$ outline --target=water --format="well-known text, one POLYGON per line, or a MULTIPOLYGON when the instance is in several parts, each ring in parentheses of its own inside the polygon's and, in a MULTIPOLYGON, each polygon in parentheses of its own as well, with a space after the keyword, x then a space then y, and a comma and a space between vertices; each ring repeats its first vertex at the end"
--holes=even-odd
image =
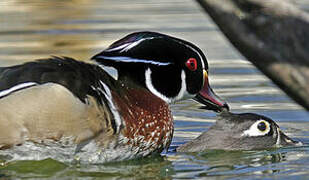
MULTIPOLYGON (((209 60, 210 72, 210 82, 217 93, 228 101, 233 112, 253 112, 268 116, 275 120, 288 136, 309 144, 309 113, 296 104, 241 56, 222 35, 214 24, 195 2, 188 0, 165 1, 161 0, 157 1, 127 0, 118 1, 80 0, 65 1, 45 0, 1 0, 0 5, 0 66, 5 66, 54 55, 70 56, 79 59, 86 60, 106 47, 114 41, 133 31, 151 30, 169 34, 191 41, 200 47, 204 52, 209 60)), ((179 145, 194 138, 211 126, 215 120, 215 113, 199 109, 199 105, 190 100, 172 105, 175 122, 175 134, 170 150, 159 156, 130 161, 100 165, 74 165, 49 159, 41 161, 18 161, 7 164, 2 161, 0 168, 0 178, 21 178, 40 179, 44 178, 57 179, 148 179, 202 179, 206 178, 217 179, 229 178, 234 179, 246 178, 250 179, 271 178, 307 179, 309 175, 309 147, 287 148, 259 151, 234 152, 212 151, 197 153, 176 153, 172 151, 179 145)), ((306 1, 296 0, 298 5, 307 10, 309 6, 306 1)))

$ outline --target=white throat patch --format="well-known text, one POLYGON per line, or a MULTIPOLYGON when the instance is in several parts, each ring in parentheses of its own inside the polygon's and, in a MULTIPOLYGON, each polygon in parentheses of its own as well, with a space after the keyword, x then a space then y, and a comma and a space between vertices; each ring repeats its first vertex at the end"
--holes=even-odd
POLYGON ((173 103, 179 100, 186 98, 191 98, 192 96, 187 92, 186 83, 185 79, 186 79, 185 73, 183 69, 182 71, 181 74, 181 88, 177 95, 174 97, 167 97, 161 93, 153 86, 152 81, 151 74, 152 72, 149 67, 145 72, 146 85, 149 90, 154 94, 163 100, 168 103, 173 103))

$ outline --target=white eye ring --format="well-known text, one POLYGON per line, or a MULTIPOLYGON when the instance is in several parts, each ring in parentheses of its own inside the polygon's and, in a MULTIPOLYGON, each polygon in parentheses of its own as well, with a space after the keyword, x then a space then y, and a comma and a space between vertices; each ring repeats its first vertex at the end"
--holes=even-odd
POLYGON ((270 131, 270 126, 269 122, 268 122, 264 120, 258 120, 258 121, 251 125, 249 129, 244 131, 242 135, 240 136, 250 136, 248 137, 257 136, 263 136, 269 133, 270 131), (265 130, 260 130, 258 127, 258 126, 260 123, 264 123, 265 127, 265 130))

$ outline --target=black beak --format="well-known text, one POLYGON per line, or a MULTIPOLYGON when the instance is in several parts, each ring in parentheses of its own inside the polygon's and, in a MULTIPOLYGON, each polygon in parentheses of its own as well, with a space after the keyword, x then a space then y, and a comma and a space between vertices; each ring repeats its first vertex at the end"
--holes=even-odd
POLYGON ((302 146, 303 144, 302 142, 298 141, 296 141, 292 139, 286 135, 280 130, 279 129, 280 133, 279 131, 280 135, 280 140, 281 138, 280 143, 280 145, 285 146, 302 146))

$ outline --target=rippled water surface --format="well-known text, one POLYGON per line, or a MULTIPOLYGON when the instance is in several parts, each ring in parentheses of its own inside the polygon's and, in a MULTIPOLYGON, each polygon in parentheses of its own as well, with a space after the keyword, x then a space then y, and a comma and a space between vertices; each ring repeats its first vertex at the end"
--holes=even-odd
MULTIPOLYGON (((1 0, 0 5, 0 67, 55 55, 70 56, 78 59, 85 60, 105 48, 114 41, 131 32, 146 30, 157 31, 179 37, 193 42, 203 50, 209 60, 210 72, 210 82, 217 93, 228 101, 233 112, 253 112, 268 116, 275 120, 288 136, 309 144, 309 113, 296 104, 241 56, 237 52, 222 35, 214 24, 195 2, 188 0, 165 1, 161 0, 151 1, 134 0, 129 1, 72 0, 68 1, 52 0, 1 0)), ((41 161, 22 161, 7 163, 3 162, 0 167, 0 179, 18 178, 85 179, 143 179, 150 178, 154 179, 215 178, 221 179, 226 178, 236 179, 243 178, 255 179, 264 178, 274 178, 309 179, 309 146, 294 148, 284 148, 265 151, 228 152, 222 151, 210 151, 198 153, 176 153, 172 151, 179 145, 194 138, 211 126, 215 120, 215 114, 199 109, 197 104, 190 100, 172 105, 173 112, 175 119, 175 134, 170 150, 157 157, 151 157, 132 161, 99 165, 77 165, 67 164, 49 159, 41 161)), ((304 9, 308 10, 309 4, 304 0, 295 0, 294 2, 304 9)))

